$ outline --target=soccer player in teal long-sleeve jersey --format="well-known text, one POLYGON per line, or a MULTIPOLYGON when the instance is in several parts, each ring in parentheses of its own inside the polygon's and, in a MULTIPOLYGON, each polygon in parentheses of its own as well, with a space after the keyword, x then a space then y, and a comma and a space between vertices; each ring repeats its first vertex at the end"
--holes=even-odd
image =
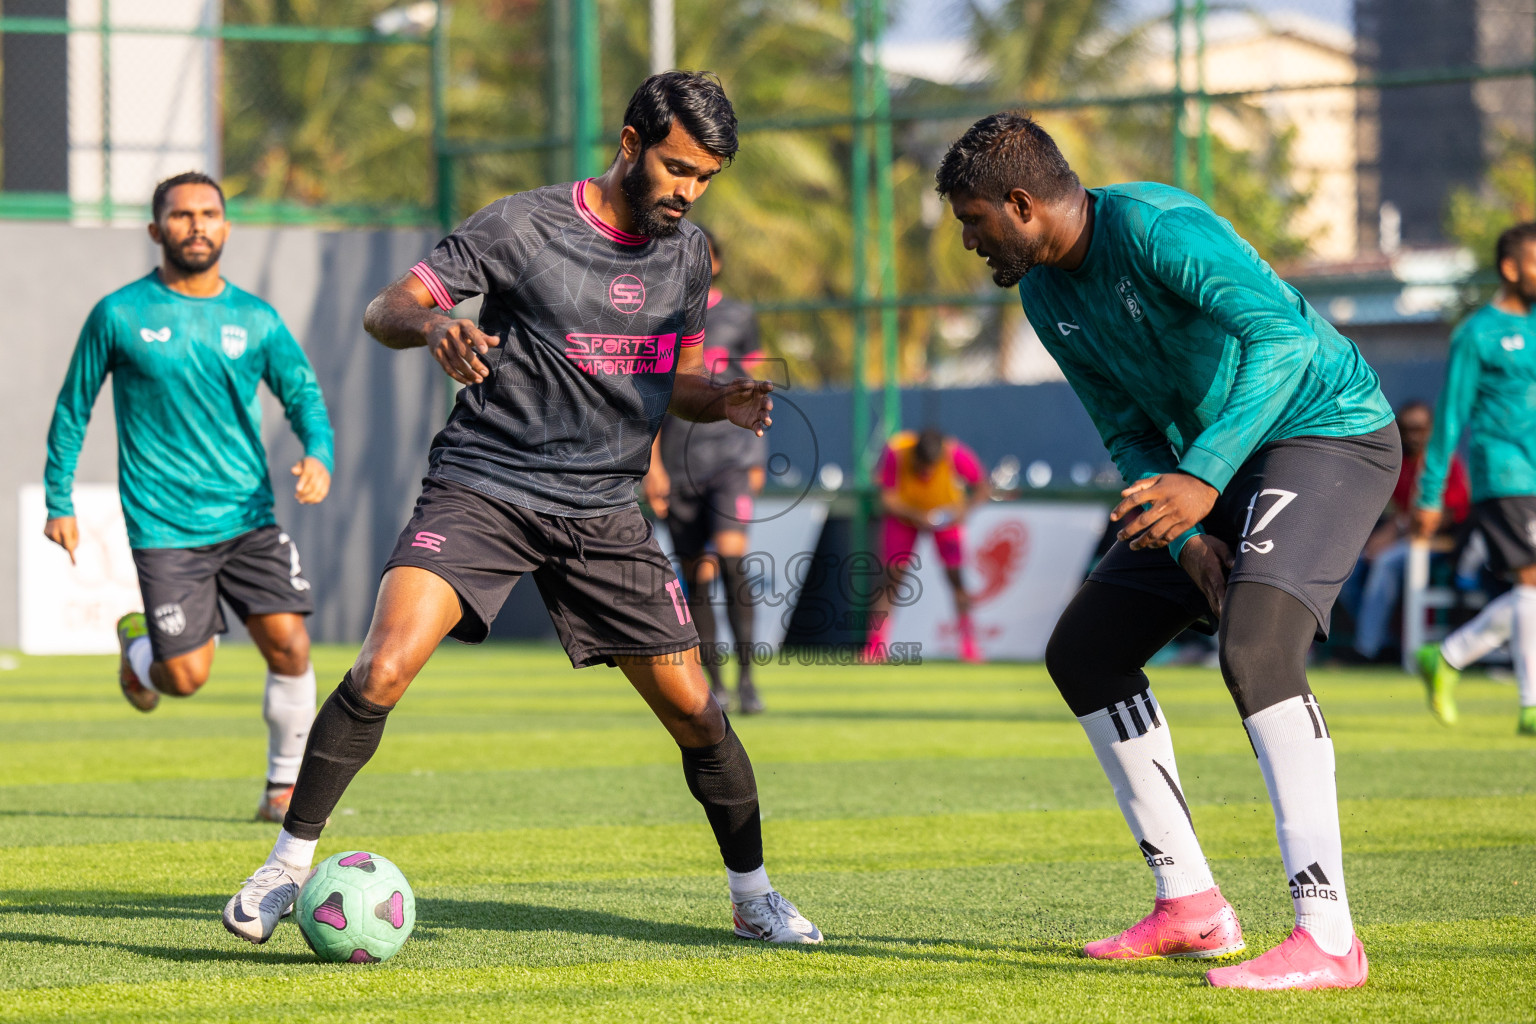
POLYGON ((268 665, 264 710, 269 729, 267 787, 257 817, 282 820, 315 710, 315 683, 304 620, 314 606, 293 542, 276 524, 260 419, 257 385, 264 381, 282 404, 307 453, 292 470, 299 502, 318 503, 329 490, 334 442, 320 388, 303 352, 271 306, 222 279, 218 264, 228 233, 222 190, 212 178, 191 171, 163 181, 154 192, 150 237, 163 249, 160 268, 102 299, 91 312, 77 342, 50 426, 46 470, 47 536, 74 556, 79 536, 71 495, 76 464, 94 402, 107 376, 111 374, 117 430, 120 495, 147 616, 131 612, 118 621, 121 690, 132 705, 145 712, 155 709, 161 695, 190 696, 208 680, 217 634, 226 630, 220 599, 243 620, 268 665))
POLYGON ((1297 925, 1285 942, 1252 960, 1207 972, 1214 986, 1267 989, 1351 987, 1365 983, 1368 964, 1352 924, 1345 890, 1331 737, 1304 670, 1313 637, 1326 635, 1331 606, 1395 485, 1401 453, 1392 411, 1356 347, 1332 328, 1212 210, 1181 190, 1145 182, 1085 190, 1049 135, 1024 114, 997 114, 979 121, 951 146, 938 173, 939 192, 949 198, 967 247, 986 259, 999 286, 1017 285, 1025 313, 1091 416, 1127 485, 1112 518, 1121 523, 1119 538, 1063 613, 1047 648, 1047 669, 1087 734, 1157 885, 1154 912, 1116 936, 1086 944, 1085 955, 1105 959, 1227 956, 1245 947, 1236 915, 1219 891, 1200 847, 1179 781, 1167 719, 1142 671, 1147 660, 1186 627, 1219 628, 1221 665, 1268 788, 1297 925))
POLYGON ((1507 644, 1516 669, 1521 709, 1516 730, 1523 735, 1536 736, 1536 320, 1536 223, 1523 223, 1504 231, 1496 242, 1495 263, 1502 284, 1495 298, 1460 324, 1452 336, 1445 385, 1437 407, 1434 432, 1420 474, 1414 533, 1423 539, 1433 535, 1441 519, 1441 494, 1451 458, 1464 431, 1469 435, 1473 520, 1487 541, 1492 568, 1516 584, 1439 645, 1428 645, 1418 652, 1419 670, 1427 686, 1431 710, 1448 726, 1457 720, 1454 692, 1460 670, 1507 644))

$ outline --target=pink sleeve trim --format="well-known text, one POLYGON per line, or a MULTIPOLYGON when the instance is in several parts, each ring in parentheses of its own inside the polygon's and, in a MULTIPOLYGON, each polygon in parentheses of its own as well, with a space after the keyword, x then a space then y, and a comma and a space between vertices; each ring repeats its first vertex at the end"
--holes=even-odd
POLYGON ((686 347, 701 345, 705 338, 705 332, 701 331, 693 335, 687 335, 680 338, 680 345, 686 347))
POLYGON ((455 304, 447 290, 433 270, 424 261, 418 263, 411 268, 411 273, 415 275, 428 290, 439 307, 445 310, 451 309, 455 304))
POLYGON ((952 460, 956 471, 967 483, 976 484, 981 480, 984 474, 979 458, 974 451, 963 443, 956 441, 954 446, 952 460))

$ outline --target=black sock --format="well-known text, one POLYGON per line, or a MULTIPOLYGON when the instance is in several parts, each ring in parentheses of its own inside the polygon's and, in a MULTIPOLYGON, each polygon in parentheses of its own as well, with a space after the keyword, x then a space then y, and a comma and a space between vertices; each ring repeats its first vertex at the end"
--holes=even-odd
POLYGON ((722 686, 719 654, 715 646, 716 636, 716 626, 714 612, 709 597, 712 581, 701 579, 703 558, 694 567, 690 575, 687 597, 689 611, 700 637, 700 655, 702 663, 712 689, 719 690, 722 686))
POLYGON ((361 697, 349 671, 341 683, 321 707, 312 726, 289 808, 282 827, 298 839, 316 840, 350 782, 376 751, 381 739, 390 708, 375 704, 361 697))
POLYGON ((747 754, 727 719, 725 737, 713 746, 697 748, 680 747, 685 777, 690 791, 703 807, 716 838, 726 867, 732 871, 749 872, 764 865, 759 805, 754 775, 747 754))
POLYGON ((720 561, 722 579, 725 591, 728 618, 734 638, 739 670, 739 686, 752 687, 753 624, 754 610, 743 571, 741 557, 722 557, 720 561))

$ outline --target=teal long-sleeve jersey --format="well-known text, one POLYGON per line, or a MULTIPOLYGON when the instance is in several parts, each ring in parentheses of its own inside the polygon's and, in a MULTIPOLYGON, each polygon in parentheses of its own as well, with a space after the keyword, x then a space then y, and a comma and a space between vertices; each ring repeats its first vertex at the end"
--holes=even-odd
POLYGON ((1018 285, 1023 308, 1040 338, 1087 409, 1125 480, 1176 470, 1195 476, 1220 491, 1255 450, 1273 440, 1303 436, 1353 436, 1377 430, 1394 419, 1376 376, 1353 343, 1338 333, 1221 218, 1190 194, 1160 183, 1133 183, 1088 190, 1094 207, 1090 246, 1082 265, 1072 272, 1042 265, 1031 270, 1018 285))
POLYGON ((309 361, 274 309, 258 298, 228 283, 217 297, 195 298, 168 289, 153 272, 102 299, 92 310, 79 336, 49 429, 45 483, 48 517, 73 516, 72 487, 78 456, 95 400, 107 374, 112 376, 118 447, 119 486, 130 545, 135 549, 192 547, 216 543, 273 523, 273 496, 262 438, 257 384, 265 380, 310 456, 333 468, 333 437, 321 391, 309 361))
POLYGON ((1465 429, 1469 434, 1471 492, 1473 501, 1536 494, 1536 319, 1506 312, 1490 304, 1465 319, 1452 334, 1445 385, 1436 408, 1434 430, 1420 473, 1418 507, 1439 510, 1450 460, 1465 429))

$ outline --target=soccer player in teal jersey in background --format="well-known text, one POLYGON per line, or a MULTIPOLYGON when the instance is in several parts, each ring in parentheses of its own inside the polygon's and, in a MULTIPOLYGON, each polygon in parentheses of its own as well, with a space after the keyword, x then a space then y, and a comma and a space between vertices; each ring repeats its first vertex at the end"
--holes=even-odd
POLYGON ((334 441, 320 389, 303 351, 270 305, 221 278, 218 264, 229 231, 221 188, 207 175, 189 171, 160 183, 154 193, 149 235, 163 249, 160 268, 102 299, 91 312, 77 342, 50 426, 46 469, 47 537, 73 555, 80 539, 71 498, 75 468, 94 402, 107 375, 113 376, 120 496, 146 611, 119 619, 120 688, 135 709, 153 711, 161 695, 190 696, 208 680, 217 634, 226 631, 220 598, 242 619, 268 665, 263 713, 269 727, 268 784, 257 817, 278 822, 283 819, 315 710, 316 688, 304 618, 313 611, 313 598, 294 544, 275 522, 257 390, 263 380, 281 403, 307 454, 292 468, 299 502, 319 503, 329 491, 334 441))
POLYGON ((1523 223, 1504 231, 1496 242, 1496 267, 1502 283, 1496 298, 1465 320, 1452 335, 1445 386, 1437 406, 1434 432, 1421 471, 1414 531, 1419 538, 1433 536, 1441 519, 1441 494, 1450 461, 1464 430, 1469 434, 1473 520, 1487 541, 1491 566, 1516 584, 1440 645, 1428 645, 1418 652, 1419 668, 1428 689, 1431 709, 1445 725, 1457 719, 1454 691, 1461 670, 1508 643, 1517 674, 1520 707, 1517 732, 1536 737, 1536 325, 1530 317, 1536 305, 1536 223, 1523 223))
POLYGON ((1024 114, 984 117, 951 146, 938 173, 938 191, 949 198, 966 246, 986 259, 999 286, 1018 286, 1025 313, 1092 417, 1128 485, 1111 517, 1122 523, 1118 539, 1061 616, 1048 646, 1046 667, 1089 738, 1157 885, 1153 913, 1116 936, 1086 944, 1091 958, 1220 957, 1244 948, 1237 916, 1214 884, 1181 789, 1167 720, 1142 670, 1147 660, 1186 627, 1219 625, 1221 666, 1267 785, 1297 924, 1285 942, 1252 960, 1206 973, 1212 986, 1261 989, 1353 987, 1365 983, 1368 963, 1354 931, 1345 890, 1331 737, 1304 670, 1313 637, 1326 635, 1332 604, 1393 489, 1401 456, 1393 414, 1359 351, 1312 310, 1222 218, 1184 191, 1148 182, 1085 190, 1049 135, 1024 114))

